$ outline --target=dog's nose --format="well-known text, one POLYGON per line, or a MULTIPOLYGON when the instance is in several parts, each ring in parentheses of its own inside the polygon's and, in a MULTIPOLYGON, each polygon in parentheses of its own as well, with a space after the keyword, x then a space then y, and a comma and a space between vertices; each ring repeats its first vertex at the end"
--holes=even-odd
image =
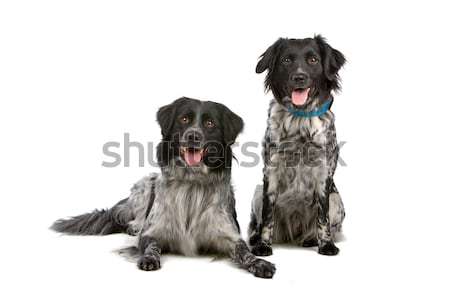
POLYGON ((308 75, 305 73, 296 73, 291 76, 291 80, 296 83, 305 83, 308 78, 308 75))
POLYGON ((203 141, 203 137, 202 133, 197 130, 191 130, 187 132, 186 133, 186 140, 189 142, 197 142, 195 143, 201 142, 203 141))

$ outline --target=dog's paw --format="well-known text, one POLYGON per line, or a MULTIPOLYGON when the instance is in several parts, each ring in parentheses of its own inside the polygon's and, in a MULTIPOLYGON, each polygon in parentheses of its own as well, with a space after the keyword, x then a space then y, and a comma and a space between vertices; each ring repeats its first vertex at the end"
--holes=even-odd
POLYGON ((263 242, 260 242, 258 243, 252 247, 251 251, 254 255, 259 256, 268 256, 272 255, 272 248, 267 243, 263 242))
POLYGON ((138 235, 140 230, 137 226, 133 225, 128 225, 126 229, 126 233, 129 235, 133 236, 137 236, 138 235))
POLYGON ((318 246, 318 244, 317 239, 309 239, 311 240, 306 240, 302 243, 302 247, 311 248, 309 247, 314 247, 318 246))
POLYGON ((336 247, 333 242, 326 242, 324 245, 319 247, 318 253, 323 255, 332 256, 337 255, 339 252, 339 248, 336 247))
POLYGON ((251 246, 253 246, 261 242, 261 237, 260 235, 256 233, 252 233, 249 237, 248 244, 251 246))
POLYGON ((272 278, 275 273, 276 270, 275 265, 265 260, 261 259, 257 259, 249 266, 248 271, 254 275, 254 276, 262 278, 272 278))
POLYGON ((157 270, 161 268, 160 261, 161 260, 157 257, 152 255, 144 255, 139 258, 137 264, 138 268, 145 271, 150 271, 157 270))

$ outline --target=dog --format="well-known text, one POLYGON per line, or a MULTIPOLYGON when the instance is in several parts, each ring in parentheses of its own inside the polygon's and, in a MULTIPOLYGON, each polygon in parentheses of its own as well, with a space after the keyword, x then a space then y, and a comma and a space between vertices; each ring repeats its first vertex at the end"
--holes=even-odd
POLYGON ((337 144, 333 113, 329 109, 333 101, 332 92, 340 90, 340 79, 338 72, 346 61, 343 54, 329 45, 320 35, 313 38, 299 39, 290 39, 280 38, 262 54, 256 68, 256 73, 267 71, 265 82, 266 91, 271 90, 275 99, 271 101, 263 147, 264 166, 263 175, 263 185, 257 186, 252 203, 251 219, 248 230, 249 242, 252 253, 258 256, 267 256, 272 254, 271 243, 293 243, 306 247, 318 246, 318 253, 325 255, 336 255, 339 251, 334 242, 336 233, 340 232, 345 213, 343 203, 333 180, 338 158, 339 149, 337 144))
POLYGON ((240 267, 259 277, 272 278, 276 269, 272 263, 258 258, 253 255, 241 237, 239 225, 236 217, 234 192, 231 183, 231 168, 233 156, 231 147, 244 125, 242 119, 225 106, 218 103, 187 98, 181 98, 168 105, 161 107, 157 114, 157 120, 161 128, 162 140, 157 147, 157 159, 162 173, 153 173, 136 183, 131 190, 130 196, 109 209, 96 211, 68 219, 62 219, 55 222, 51 228, 58 232, 85 235, 102 235, 122 232, 138 236, 137 245, 123 250, 130 257, 137 256, 137 265, 139 269, 147 271, 158 270, 161 266, 161 253, 175 253, 188 256, 203 254, 214 254, 228 256, 240 267))

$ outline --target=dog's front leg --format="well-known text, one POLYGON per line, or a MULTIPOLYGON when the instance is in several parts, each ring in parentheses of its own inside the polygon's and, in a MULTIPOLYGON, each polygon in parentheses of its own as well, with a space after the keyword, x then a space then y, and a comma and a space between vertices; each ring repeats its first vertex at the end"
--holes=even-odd
POLYGON ((329 198, 333 185, 333 181, 331 177, 329 177, 326 179, 324 192, 318 194, 318 217, 317 228, 318 250, 319 254, 326 255, 338 255, 339 250, 334 244, 331 233, 330 229, 329 206, 329 198))
POLYGON ((140 256, 137 263, 139 269, 147 271, 151 271, 155 270, 160 269, 161 265, 160 263, 161 249, 156 239, 146 235, 141 235, 139 238, 138 248, 140 253, 140 256))
POLYGON ((245 269, 257 277, 266 278, 272 278, 276 270, 273 264, 265 260, 257 258, 254 254, 252 254, 244 240, 240 236, 238 224, 235 218, 229 215, 229 213, 223 214, 214 212, 211 217, 211 220, 214 215, 214 223, 207 225, 209 235, 204 235, 208 244, 211 249, 215 249, 231 258, 231 260, 241 268, 245 269))
POLYGON ((251 253, 245 242, 240 238, 236 243, 234 249, 232 253, 232 260, 242 268, 246 269, 256 277, 267 278, 272 278, 276 270, 275 265, 265 260, 257 258, 254 254, 251 253))
POLYGON ((273 213, 274 205, 276 197, 276 193, 277 187, 275 186, 275 182, 269 182, 268 176, 264 176, 262 199, 262 213, 260 227, 259 231, 259 235, 250 238, 250 244, 252 247, 252 253, 258 256, 268 256, 272 255, 272 247, 271 249, 273 234, 273 226, 274 222, 273 217, 273 213))

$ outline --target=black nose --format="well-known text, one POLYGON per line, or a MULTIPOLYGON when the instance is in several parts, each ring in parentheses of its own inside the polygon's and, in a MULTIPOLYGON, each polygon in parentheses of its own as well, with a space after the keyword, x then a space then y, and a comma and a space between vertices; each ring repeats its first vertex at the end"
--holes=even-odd
POLYGON ((292 75, 291 76, 291 80, 296 83, 305 83, 307 81, 308 77, 309 76, 305 73, 296 73, 292 75))
POLYGON ((186 133, 186 140, 189 142, 197 142, 195 143, 201 142, 203 141, 203 137, 202 133, 196 130, 191 130, 187 132, 186 133))

